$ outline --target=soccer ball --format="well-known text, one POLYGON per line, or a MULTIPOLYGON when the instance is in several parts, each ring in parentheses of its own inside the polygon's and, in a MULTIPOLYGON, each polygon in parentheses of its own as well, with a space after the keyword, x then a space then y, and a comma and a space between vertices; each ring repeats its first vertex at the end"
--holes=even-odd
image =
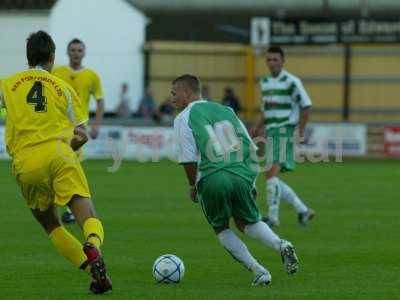
POLYGON ((179 283, 183 279, 185 270, 184 264, 182 260, 176 256, 172 254, 166 254, 157 258, 154 263, 152 270, 153 276, 158 283, 179 283))

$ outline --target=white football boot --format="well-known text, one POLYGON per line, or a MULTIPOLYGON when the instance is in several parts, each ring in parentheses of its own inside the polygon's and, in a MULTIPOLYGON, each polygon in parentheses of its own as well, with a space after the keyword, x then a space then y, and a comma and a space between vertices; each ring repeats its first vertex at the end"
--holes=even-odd
POLYGON ((272 278, 270 273, 266 270, 263 271, 258 273, 256 273, 252 282, 252 286, 267 285, 269 285, 271 282, 272 278))
POLYGON ((281 240, 280 250, 282 259, 282 261, 288 274, 293 274, 297 272, 299 268, 299 261, 295 252, 293 245, 289 242, 285 240, 281 240))

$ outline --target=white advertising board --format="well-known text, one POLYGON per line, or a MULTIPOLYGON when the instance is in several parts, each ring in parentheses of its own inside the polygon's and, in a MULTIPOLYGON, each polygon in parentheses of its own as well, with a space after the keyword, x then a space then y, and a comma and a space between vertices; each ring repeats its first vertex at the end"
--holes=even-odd
MULTIPOLYGON (((99 136, 96 140, 90 140, 84 147, 84 159, 111 159, 115 160, 128 159, 143 161, 158 161, 162 159, 174 159, 175 150, 173 128, 167 127, 135 127, 113 126, 102 126, 99 136)), ((314 123, 307 126, 306 137, 307 135, 307 144, 298 147, 298 151, 307 154, 313 154, 335 156, 339 157, 346 156, 363 156, 367 154, 367 132, 365 124, 326 124, 314 123)), ((8 158, 5 147, 4 138, 0 140, 0 159, 4 159, 8 158)), ((0 135, 4 137, 4 127, 0 125, 0 135)))
POLYGON ((299 150, 306 153, 315 153, 323 155, 336 156, 363 156, 367 154, 367 129, 365 124, 334 124, 314 123, 308 125, 306 131, 306 136, 307 144, 299 147, 299 150))

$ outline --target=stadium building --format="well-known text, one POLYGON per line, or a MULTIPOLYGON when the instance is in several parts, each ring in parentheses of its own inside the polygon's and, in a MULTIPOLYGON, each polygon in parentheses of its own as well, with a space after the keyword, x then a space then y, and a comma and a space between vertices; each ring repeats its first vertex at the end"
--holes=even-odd
MULTIPOLYGON (((254 113, 258 108, 258 78, 265 73, 263 51, 268 43, 283 45, 287 53, 287 67, 302 79, 314 102, 312 122, 346 122, 370 124, 366 129, 365 146, 355 145, 363 154, 384 155, 384 141, 383 126, 397 121, 400 116, 397 94, 399 80, 400 26, 395 16, 399 8, 397 1, 310 1, 300 7, 297 1, 288 1, 278 4, 274 1, 237 1, 234 6, 227 1, 186 1, 184 6, 181 1, 170 1, 167 7, 163 1, 93 1, 66 0, 52 1, 4 1, 0 3, 2 33, 0 37, 0 77, 24 68, 24 40, 28 33, 39 28, 47 30, 54 35, 57 46, 57 64, 67 63, 65 48, 68 41, 74 37, 79 37, 86 41, 88 49, 86 64, 99 71, 104 83, 107 115, 112 116, 117 109, 121 83, 129 83, 130 110, 137 110, 146 86, 151 86, 156 105, 168 97, 170 83, 177 75, 188 72, 198 74, 210 91, 210 97, 217 100, 222 99, 225 86, 233 88, 241 102, 241 115, 250 122, 254 113), (99 18, 103 20, 112 19, 112 22, 98 22, 99 18)), ((389 142, 396 133, 388 128, 386 153, 397 147, 389 142)))

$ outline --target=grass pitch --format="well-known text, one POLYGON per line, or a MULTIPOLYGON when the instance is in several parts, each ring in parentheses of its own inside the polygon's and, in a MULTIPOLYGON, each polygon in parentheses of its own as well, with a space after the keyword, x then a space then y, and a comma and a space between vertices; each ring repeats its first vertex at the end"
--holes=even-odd
MULTIPOLYGON (((399 239, 399 193, 400 163, 395 161, 347 161, 340 163, 300 165, 297 171, 283 177, 318 214, 317 218, 304 228, 298 226, 295 212, 284 203, 281 207, 281 225, 276 231, 280 236, 294 242, 301 264, 299 273, 289 277, 284 271, 279 255, 255 241, 241 235, 255 257, 269 269, 273 276, 272 284, 267 287, 251 287, 252 274, 231 258, 221 247, 202 214, 200 207, 188 201, 186 180, 180 166, 169 162, 153 163, 124 162, 120 170, 114 173, 107 173, 108 161, 87 161, 84 165, 91 187, 96 207, 105 227, 106 235, 103 250, 114 287, 112 294, 101 297, 107 299, 282 299, 289 300, 400 299, 399 292, 400 281, 399 270, 400 244, 399 239), (186 272, 183 282, 177 285, 161 285, 154 282, 151 273, 152 263, 160 254, 174 253, 184 260, 186 272)), ((0 162, 0 218, 1 222, 0 239, 0 299, 35 299, 46 300, 72 299, 77 300, 97 297, 88 293, 89 277, 69 265, 53 248, 44 232, 34 220, 26 206, 11 175, 9 162, 0 162)), ((258 205, 265 212, 265 184, 262 175, 258 181, 259 196, 258 205)), ((82 238, 75 224, 67 228, 82 238)))

